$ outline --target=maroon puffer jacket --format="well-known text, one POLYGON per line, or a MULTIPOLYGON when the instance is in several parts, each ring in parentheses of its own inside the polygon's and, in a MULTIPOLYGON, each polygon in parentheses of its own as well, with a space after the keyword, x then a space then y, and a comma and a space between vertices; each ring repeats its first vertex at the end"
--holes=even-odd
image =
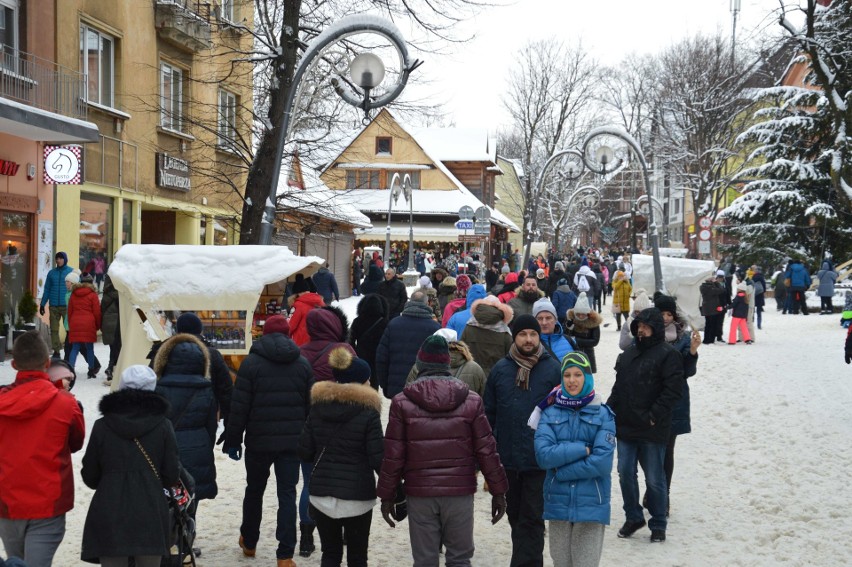
POLYGON ((505 494, 508 489, 508 481, 496 449, 496 443, 484 412, 483 400, 462 382, 449 376, 430 376, 414 382, 393 398, 384 443, 384 456, 376 494, 383 500, 393 499, 399 481, 404 478, 406 495, 417 497, 456 496, 474 494, 477 490, 476 463, 480 466, 492 494, 505 494))

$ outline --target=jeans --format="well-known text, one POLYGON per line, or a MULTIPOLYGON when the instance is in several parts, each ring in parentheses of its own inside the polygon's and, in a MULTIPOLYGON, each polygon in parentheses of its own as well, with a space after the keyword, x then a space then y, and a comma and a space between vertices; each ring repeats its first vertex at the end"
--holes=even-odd
POLYGON ((72 343, 71 350, 69 357, 69 363, 73 369, 75 366, 77 355, 82 351, 87 362, 89 371, 95 370, 95 361, 93 345, 92 343, 72 343))
POLYGON ((299 519, 301 524, 315 525, 315 523, 312 519, 309 510, 309 492, 310 478, 313 466, 314 463, 302 461, 301 464, 301 471, 303 483, 300 495, 299 504, 299 519))
POLYGON ((340 567, 343 561, 344 533, 348 567, 366 567, 368 563, 368 556, 369 538, 372 519, 372 510, 359 516, 335 519, 324 514, 314 507, 310 505, 310 514, 315 520, 320 539, 322 552, 320 567, 340 567))
POLYGON ((50 518, 29 520, 23 519, 0 519, 0 534, 7 556, 15 556, 23 559, 29 567, 50 567, 57 549, 62 541, 65 533, 66 518, 64 514, 50 518))
POLYGON ((637 464, 641 466, 645 477, 648 506, 651 517, 648 522, 648 527, 652 530, 665 530, 667 525, 666 511, 667 503, 667 492, 664 465, 666 444, 643 441, 617 439, 617 467, 623 502, 623 508, 628 522, 639 522, 645 520, 639 492, 637 464))
POLYGON ((279 543, 276 554, 278 559, 288 559, 293 557, 296 545, 296 487, 299 477, 299 460, 294 454, 249 451, 245 450, 246 488, 243 503, 243 514, 240 532, 248 549, 255 549, 258 541, 262 514, 263 496, 270 473, 270 467, 274 467, 277 485, 278 506, 276 536, 279 543))
POLYGON ((507 495, 507 516, 511 527, 512 549, 511 567, 541 567, 543 563, 545 524, 543 518, 543 486, 546 473, 541 470, 526 471, 506 470, 509 483, 509 489, 507 495))

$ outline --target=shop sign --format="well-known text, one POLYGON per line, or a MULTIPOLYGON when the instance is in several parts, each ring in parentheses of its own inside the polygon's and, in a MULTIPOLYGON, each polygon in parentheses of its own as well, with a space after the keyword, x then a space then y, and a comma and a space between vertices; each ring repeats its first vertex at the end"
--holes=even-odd
POLYGON ((191 182, 188 161, 171 156, 165 153, 157 153, 156 174, 156 182, 157 186, 169 189, 187 192, 191 190, 191 182))
POLYGON ((52 146, 46 145, 44 148, 44 173, 43 180, 45 184, 72 184, 79 185, 81 182, 83 167, 82 152, 82 147, 78 145, 62 146, 52 146))
POLYGON ((19 164, 11 161, 5 160, 0 159, 0 175, 11 176, 15 176, 17 173, 19 168, 19 164))

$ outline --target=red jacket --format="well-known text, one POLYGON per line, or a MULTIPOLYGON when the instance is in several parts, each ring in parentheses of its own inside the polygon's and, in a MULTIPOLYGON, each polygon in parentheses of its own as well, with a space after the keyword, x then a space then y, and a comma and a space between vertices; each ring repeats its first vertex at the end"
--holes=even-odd
POLYGON ((74 507, 73 469, 70 455, 82 448, 85 436, 85 427, 83 413, 74 397, 51 383, 46 373, 35 371, 19 371, 14 384, 0 389, 0 518, 13 519, 44 519, 64 514, 74 507))
POLYGON ((325 305, 324 299, 319 294, 312 292, 300 294, 295 300, 293 305, 294 313, 289 319, 290 331, 290 338, 300 347, 310 341, 310 337, 307 328, 306 321, 307 313, 314 309, 325 305))
POLYGON ((444 310, 441 323, 442 327, 447 327, 450 318, 458 311, 466 309, 466 298, 462 297, 448 302, 444 310))
POLYGON ((97 342, 97 332, 101 327, 101 317, 100 302, 95 288, 90 284, 78 284, 73 288, 68 305, 69 343, 92 343, 97 342))
POLYGON ((492 494, 505 494, 508 489, 508 481, 496 449, 496 442, 484 412, 483 400, 462 382, 449 376, 423 377, 409 385, 393 398, 385 436, 384 457, 377 488, 377 496, 383 500, 393 499, 399 481, 404 477, 406 494, 415 497, 458 496, 474 494, 477 488, 476 465, 480 466, 492 494))

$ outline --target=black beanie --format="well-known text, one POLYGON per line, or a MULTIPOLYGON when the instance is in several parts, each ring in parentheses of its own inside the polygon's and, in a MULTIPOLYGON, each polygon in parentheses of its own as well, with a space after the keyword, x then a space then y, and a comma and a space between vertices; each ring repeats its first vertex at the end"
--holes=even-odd
POLYGON ((677 307, 676 302, 674 298, 670 296, 662 294, 655 294, 654 301, 654 305, 659 311, 664 312, 668 312, 676 316, 677 314, 677 307))
POLYGON ((332 369, 332 374, 336 382, 342 384, 354 383, 363 384, 370 379, 371 372, 369 364, 361 358, 354 357, 349 350, 343 347, 337 347, 330 352, 329 357, 329 364, 332 369))
POLYGON ((176 329, 177 333, 185 333, 195 335, 201 335, 203 329, 202 322, 196 314, 191 312, 186 312, 179 316, 176 322, 176 329))
POLYGON ((310 291, 309 283, 303 274, 296 274, 295 281, 292 286, 293 294, 297 294, 310 291))
POLYGON ((516 318, 512 324, 511 329, 513 339, 523 330, 531 329, 540 335, 541 333, 541 329, 537 320, 531 314, 522 314, 516 318))

